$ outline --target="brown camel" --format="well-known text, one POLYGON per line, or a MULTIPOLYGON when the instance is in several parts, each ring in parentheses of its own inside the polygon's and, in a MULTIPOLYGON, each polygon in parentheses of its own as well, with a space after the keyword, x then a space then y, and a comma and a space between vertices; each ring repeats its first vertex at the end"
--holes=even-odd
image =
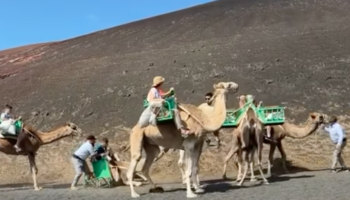
MULTIPOLYGON (((281 125, 276 125, 272 126, 273 133, 272 137, 277 143, 273 143, 264 141, 264 143, 270 144, 270 148, 268 164, 268 171, 267 176, 271 176, 271 164, 273 161, 273 156, 276 146, 277 146, 281 154, 282 158, 283 169, 287 172, 286 163, 286 155, 283 149, 282 144, 282 140, 287 136, 293 138, 303 138, 308 136, 315 132, 320 124, 324 122, 324 119, 327 115, 314 112, 310 113, 305 125, 303 126, 294 125, 294 124, 286 122, 281 125)), ((226 179, 226 170, 228 161, 234 156, 236 151, 237 147, 235 147, 234 141, 230 150, 225 159, 225 163, 223 169, 223 178, 226 179)), ((215 133, 216 135, 223 134, 233 134, 233 141, 238 137, 234 130, 236 128, 223 128, 215 133)), ((234 160, 237 161, 237 159, 234 160)))
POLYGON ((238 128, 234 130, 234 135, 238 136, 231 142, 236 143, 231 146, 236 146, 235 153, 238 153, 238 165, 239 169, 238 171, 239 175, 237 177, 237 181, 240 181, 237 185, 242 185, 244 181, 247 174, 249 165, 250 165, 252 169, 254 158, 255 151, 257 151, 258 159, 258 168, 261 175, 264 183, 269 184, 263 173, 262 168, 262 157, 264 126, 260 121, 256 115, 255 111, 250 107, 249 107, 246 112, 242 119, 238 128), (244 171, 242 175, 242 164, 244 164, 244 171), (243 141, 245 144, 245 146, 242 145, 243 141))
MULTIPOLYGON (((131 160, 129 169, 127 173, 128 182, 132 182, 134 171, 141 157, 142 148, 146 153, 146 159, 142 171, 145 176, 151 184, 152 190, 157 189, 149 174, 149 170, 155 158, 159 153, 159 145, 165 148, 180 149, 186 151, 186 159, 187 197, 189 198, 198 196, 191 190, 190 177, 195 182, 196 182, 195 178, 197 177, 198 169, 198 162, 201 150, 201 144, 206 133, 214 132, 220 128, 224 122, 226 117, 226 95, 229 89, 230 90, 238 91, 238 85, 233 82, 221 82, 214 85, 214 93, 215 105, 213 111, 210 115, 202 111, 193 105, 187 104, 178 104, 179 113, 182 121, 189 129, 196 132, 183 139, 180 131, 176 127, 174 122, 161 124, 157 124, 157 126, 149 125, 143 128, 142 129, 138 123, 132 130, 130 137, 130 142, 131 160)), ((134 190, 133 184, 130 184, 131 194, 133 198, 140 197, 134 190)), ((197 184, 195 189, 200 189, 197 184)))
POLYGON ((39 187, 38 188, 36 174, 37 176, 38 171, 35 160, 36 153, 42 145, 50 144, 58 140, 68 136, 73 136, 82 133, 81 129, 76 126, 76 125, 72 123, 68 123, 64 125, 57 128, 46 133, 36 130, 30 126, 26 125, 23 125, 23 128, 33 136, 28 137, 23 140, 23 147, 21 152, 16 152, 16 150, 13 146, 16 142, 17 137, 0 138, 0 151, 6 154, 13 155, 24 155, 28 156, 31 171, 33 179, 34 189, 38 191, 43 188, 39 187))

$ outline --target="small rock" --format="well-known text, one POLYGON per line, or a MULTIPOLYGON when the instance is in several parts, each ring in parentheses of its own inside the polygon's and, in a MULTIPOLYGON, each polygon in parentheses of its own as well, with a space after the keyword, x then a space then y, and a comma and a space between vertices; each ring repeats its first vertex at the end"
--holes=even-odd
POLYGON ((124 70, 123 72, 124 76, 128 71, 126 70, 124 70))
POLYGON ((32 114, 32 116, 37 116, 41 113, 38 111, 34 111, 30 114, 32 114))
POLYGON ((173 63, 176 63, 176 60, 174 60, 173 63))
POLYGON ((277 58, 276 60, 275 58, 275 62, 279 62, 281 60, 277 58))
POLYGON ((154 63, 149 63, 149 66, 154 66, 154 63))
POLYGON ((266 83, 269 84, 273 83, 275 81, 271 80, 266 80, 266 83))

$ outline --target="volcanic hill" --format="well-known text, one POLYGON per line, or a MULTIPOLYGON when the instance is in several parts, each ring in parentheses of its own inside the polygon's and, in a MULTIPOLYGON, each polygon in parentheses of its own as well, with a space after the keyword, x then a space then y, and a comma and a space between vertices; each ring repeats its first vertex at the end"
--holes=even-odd
MULTIPOLYGON (((161 75, 166 78, 166 86, 175 88, 179 101, 194 104, 202 103, 204 94, 212 89, 212 85, 220 81, 234 81, 240 85, 240 92, 229 97, 228 107, 237 107, 237 95, 250 93, 255 95, 267 105, 287 105, 287 117, 297 123, 305 121, 308 112, 319 111, 331 114, 343 115, 347 120, 350 64, 350 2, 346 0, 221 0, 108 29, 60 42, 45 44, 14 52, 0 53, 0 66, 1 102, 13 105, 15 113, 23 116, 26 121, 44 131, 70 120, 80 126, 86 133, 109 136, 115 144, 127 143, 129 133, 127 127, 132 127, 136 122, 142 110, 142 101, 148 91, 154 76, 161 75)), ((61 178, 63 173, 73 172, 69 163, 69 157, 78 140, 64 140, 40 149, 38 156, 39 177, 61 178)), ((319 144, 312 139, 298 140, 285 140, 287 154, 295 164, 326 167, 330 163, 328 154, 320 158, 320 152, 331 150, 329 145, 323 138, 319 144)), ((209 150, 204 153, 202 163, 207 168, 203 171, 218 170, 216 166, 222 166, 222 159, 229 147, 230 136, 222 136, 227 144, 223 146, 224 150, 209 150)), ((8 165, 2 165, 1 169, 24 172, 27 168, 26 161, 22 158, 7 157, 8 165), (24 161, 24 166, 17 164, 24 161)), ((173 170, 177 165, 168 156, 153 169, 157 172, 164 172, 162 166, 166 166, 173 170)), ((347 159, 350 154, 346 151, 347 159)))

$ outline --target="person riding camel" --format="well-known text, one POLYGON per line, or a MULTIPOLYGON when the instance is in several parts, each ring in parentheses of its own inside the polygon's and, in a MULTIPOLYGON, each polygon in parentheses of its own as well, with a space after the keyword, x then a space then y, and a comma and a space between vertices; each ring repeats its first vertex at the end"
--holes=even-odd
MULTIPOLYGON (((163 99, 169 97, 174 94, 174 88, 169 88, 171 89, 167 92, 164 92, 162 89, 163 82, 166 80, 161 76, 156 76, 155 78, 154 76, 152 87, 149 91, 147 96, 147 100, 148 102, 153 101, 159 99, 163 99)), ((184 127, 181 121, 180 115, 178 110, 177 109, 173 109, 174 115, 174 120, 177 127, 180 130, 183 137, 187 137, 189 134, 193 134, 193 132, 188 129, 189 128, 184 127)))
MULTIPOLYGON (((23 118, 19 117, 16 119, 12 118, 11 114, 12 110, 12 106, 8 105, 5 105, 5 108, 1 114, 1 120, 0 129, 4 131, 9 134, 16 135, 17 135, 15 124, 15 122, 22 119, 23 118)), ((14 146, 17 152, 21 151, 20 144, 17 142, 14 146)), ((21 137, 19 136, 18 136, 17 140, 21 137)), ((21 134, 22 133, 18 134, 21 135, 21 134)), ((21 132, 23 132, 22 130, 21 132)))

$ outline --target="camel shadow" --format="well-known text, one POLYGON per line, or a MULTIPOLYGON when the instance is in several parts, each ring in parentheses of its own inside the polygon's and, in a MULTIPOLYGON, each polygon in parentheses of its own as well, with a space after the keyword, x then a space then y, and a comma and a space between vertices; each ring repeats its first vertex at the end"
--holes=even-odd
MULTIPOLYGON (((230 190, 246 188, 250 188, 259 186, 263 185, 263 182, 262 181, 258 181, 252 185, 246 186, 245 185, 241 186, 236 185, 236 183, 234 179, 211 179, 209 180, 205 180, 201 181, 201 183, 204 187, 204 193, 222 193, 226 192, 230 190)), ((166 193, 180 191, 186 191, 186 188, 184 187, 180 188, 175 188, 164 191, 166 193)))
MULTIPOLYGON (((325 171, 330 170, 325 168, 323 169, 316 169, 316 170, 298 166, 293 166, 291 161, 286 160, 286 164, 288 171, 288 173, 285 172, 282 166, 282 159, 280 158, 275 158, 273 162, 273 166, 271 170, 273 173, 274 174, 278 176, 278 175, 295 174, 305 172, 310 172, 325 171)), ((267 168, 263 169, 263 171, 266 175, 267 172, 267 168)), ((258 170, 255 170, 254 173, 259 173, 258 170)))

